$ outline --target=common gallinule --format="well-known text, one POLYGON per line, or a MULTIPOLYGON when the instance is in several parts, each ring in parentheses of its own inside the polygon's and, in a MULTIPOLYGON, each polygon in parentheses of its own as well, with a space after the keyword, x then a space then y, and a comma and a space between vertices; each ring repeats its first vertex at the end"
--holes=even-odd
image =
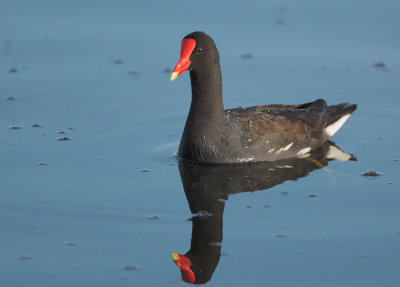
POLYGON ((313 102, 297 105, 265 105, 224 110, 222 95, 222 81, 218 51, 212 38, 203 32, 193 32, 184 37, 181 46, 180 60, 173 71, 170 80, 174 80, 186 70, 190 70, 192 93, 192 100, 189 113, 183 133, 178 152, 179 157, 185 160, 214 163, 236 163, 252 161, 273 161, 286 158, 307 156, 310 151, 322 145, 325 141, 336 133, 357 107, 355 104, 344 103, 337 105, 328 106, 324 100, 320 99, 313 102))

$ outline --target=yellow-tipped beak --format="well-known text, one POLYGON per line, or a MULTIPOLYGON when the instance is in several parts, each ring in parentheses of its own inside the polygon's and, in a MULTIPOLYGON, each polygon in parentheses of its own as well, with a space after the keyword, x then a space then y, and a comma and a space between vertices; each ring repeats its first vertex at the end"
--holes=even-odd
POLYGON ((170 82, 174 80, 185 71, 188 69, 191 63, 189 59, 196 45, 196 43, 194 39, 189 38, 182 40, 180 59, 173 71, 170 78, 170 82))
POLYGON ((175 80, 179 75, 179 73, 177 72, 173 72, 171 75, 170 80, 171 82, 175 80))

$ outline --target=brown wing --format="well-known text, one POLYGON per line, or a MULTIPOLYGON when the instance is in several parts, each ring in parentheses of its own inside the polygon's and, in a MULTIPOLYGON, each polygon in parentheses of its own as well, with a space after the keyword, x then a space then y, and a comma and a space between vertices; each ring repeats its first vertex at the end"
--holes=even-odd
POLYGON ((318 100, 314 102, 298 105, 266 105, 226 110, 227 115, 239 125, 243 131, 243 144, 246 144, 246 139, 251 149, 267 148, 264 144, 269 144, 274 147, 284 147, 292 143, 294 144, 292 151, 298 150, 307 146, 318 146, 324 139, 323 130, 326 124, 328 116, 326 112, 327 106, 325 100, 318 100))

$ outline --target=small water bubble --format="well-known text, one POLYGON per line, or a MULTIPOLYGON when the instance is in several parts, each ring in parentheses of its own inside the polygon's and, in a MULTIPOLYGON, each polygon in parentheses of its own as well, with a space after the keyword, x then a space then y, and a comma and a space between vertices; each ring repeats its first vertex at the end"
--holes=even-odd
POLYGON ((137 267, 134 265, 127 265, 123 268, 126 270, 131 271, 137 270, 137 267))
POLYGON ((368 177, 373 177, 380 176, 381 174, 381 173, 371 170, 367 171, 365 171, 361 174, 368 177))
POLYGON ((61 138, 57 138, 57 140, 62 141, 67 141, 72 140, 68 137, 59 137, 61 138))
POLYGON ((114 59, 113 63, 115 64, 119 64, 117 65, 122 64, 125 62, 121 59, 114 59))
POLYGON ((253 54, 249 53, 244 53, 239 56, 243 59, 249 59, 253 58, 253 54))
POLYGON ((128 74, 131 75, 136 76, 140 74, 141 73, 137 70, 131 69, 132 70, 128 70, 128 74))
POLYGON ((383 62, 375 62, 374 64, 373 62, 373 67, 378 68, 384 71, 389 71, 389 69, 385 63, 383 62))

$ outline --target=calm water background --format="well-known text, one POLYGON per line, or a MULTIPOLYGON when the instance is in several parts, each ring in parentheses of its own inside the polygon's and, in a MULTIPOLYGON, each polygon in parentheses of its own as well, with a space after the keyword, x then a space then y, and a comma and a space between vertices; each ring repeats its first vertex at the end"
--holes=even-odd
POLYGON ((173 68, 177 61, 182 37, 195 30, 202 30, 213 36, 220 51, 224 83, 224 103, 227 108, 272 103, 298 103, 324 98, 329 103, 351 102, 358 104, 358 109, 333 140, 343 149, 357 156, 358 162, 332 162, 326 170, 319 170, 300 180, 287 182, 269 190, 232 195, 225 205, 223 255, 208 286, 400 286, 400 157, 399 150, 400 32, 400 1, 219 1, 51 1, 1 1, 0 18, 0 196, 0 286, 183 286, 178 269, 171 260, 170 252, 186 253, 190 246, 191 230, 190 211, 184 194, 174 153, 177 149, 190 103, 190 88, 188 72, 171 84, 165 68, 173 68), (361 176, 362 171, 373 169, 383 174, 372 179, 361 176), (240 58, 244 54, 252 54, 250 59, 240 58), (382 61, 385 67, 373 67, 382 61))

